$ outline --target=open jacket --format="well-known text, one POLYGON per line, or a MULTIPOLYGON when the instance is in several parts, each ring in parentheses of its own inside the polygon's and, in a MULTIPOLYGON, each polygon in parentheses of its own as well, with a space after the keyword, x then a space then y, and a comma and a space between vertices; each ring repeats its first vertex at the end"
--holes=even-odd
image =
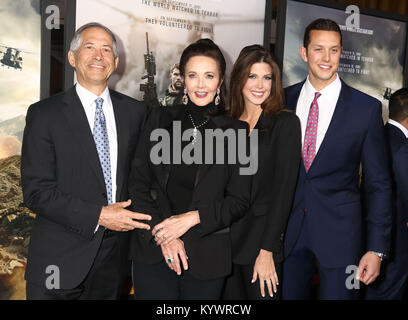
MULTIPOLYGON (((250 176, 239 175, 239 164, 228 164, 200 164, 196 172, 193 194, 189 210, 199 210, 200 223, 189 230, 182 237, 188 258, 189 272, 195 277, 201 279, 212 279, 227 275, 231 269, 231 249, 229 227, 233 221, 239 219, 248 210, 250 190, 250 176)), ((167 164, 153 164, 150 158, 150 151, 157 141, 149 141, 152 131, 159 128, 166 129, 172 135, 173 121, 179 121, 186 116, 186 108, 182 106, 175 106, 171 108, 158 108, 153 110, 148 120, 136 152, 133 162, 128 187, 133 210, 151 215, 153 219, 149 222, 152 228, 157 224, 172 215, 170 204, 166 191, 171 165, 167 164)), ((152 264, 160 262, 163 258, 161 248, 157 246, 152 238, 151 230, 134 230, 131 235, 130 252, 130 258, 140 263, 152 264)), ((214 116, 209 123, 210 128, 226 130, 230 128, 234 130, 248 128, 241 122, 225 116, 214 116)), ((225 147, 225 159, 228 151, 225 147)))

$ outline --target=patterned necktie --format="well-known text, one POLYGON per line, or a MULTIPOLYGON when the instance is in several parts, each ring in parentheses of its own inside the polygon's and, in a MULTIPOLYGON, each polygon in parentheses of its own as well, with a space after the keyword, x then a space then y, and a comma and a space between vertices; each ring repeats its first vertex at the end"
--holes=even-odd
POLYGON ((102 168, 105 182, 108 199, 108 204, 112 204, 112 180, 111 176, 110 153, 109 142, 106 124, 106 120, 102 109, 103 99, 99 97, 95 100, 96 106, 94 126, 93 135, 102 168))
POLYGON ((315 97, 311 105, 308 116, 306 129, 303 150, 302 154, 303 158, 304 165, 307 173, 310 168, 315 156, 316 152, 316 143, 318 123, 319 113, 319 109, 318 105, 317 100, 321 95, 319 92, 315 92, 315 97))

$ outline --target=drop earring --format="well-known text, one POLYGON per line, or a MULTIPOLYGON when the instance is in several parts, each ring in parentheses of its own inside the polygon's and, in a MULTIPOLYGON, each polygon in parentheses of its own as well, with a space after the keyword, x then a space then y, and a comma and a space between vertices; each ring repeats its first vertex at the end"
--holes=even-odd
POLYGON ((188 100, 187 91, 185 87, 184 89, 184 94, 182 100, 182 102, 185 106, 186 105, 188 104, 188 100))
POLYGON ((217 91, 217 95, 215 99, 215 105, 216 105, 218 106, 220 102, 220 88, 218 88, 217 91))

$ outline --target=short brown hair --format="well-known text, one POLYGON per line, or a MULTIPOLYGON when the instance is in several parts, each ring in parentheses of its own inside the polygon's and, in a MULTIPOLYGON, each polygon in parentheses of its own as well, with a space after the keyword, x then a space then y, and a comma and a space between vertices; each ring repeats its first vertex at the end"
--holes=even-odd
POLYGON ((340 36, 340 44, 342 47, 342 37, 341 30, 338 24, 334 21, 330 19, 324 19, 320 18, 311 22, 305 29, 303 45, 306 49, 310 42, 310 33, 312 30, 331 31, 338 32, 340 36))
POLYGON ((272 115, 282 110, 284 106, 284 92, 282 87, 280 71, 277 64, 266 49, 259 45, 253 45, 242 48, 238 58, 234 64, 230 79, 230 112, 231 116, 238 119, 242 114, 245 107, 244 98, 242 92, 245 85, 248 79, 252 65, 256 63, 266 63, 272 68, 272 86, 270 95, 263 103, 261 107, 267 114, 272 115))
POLYGON ((401 122, 405 120, 408 116, 408 88, 402 88, 393 93, 390 98, 389 103, 389 118, 398 122, 401 122))

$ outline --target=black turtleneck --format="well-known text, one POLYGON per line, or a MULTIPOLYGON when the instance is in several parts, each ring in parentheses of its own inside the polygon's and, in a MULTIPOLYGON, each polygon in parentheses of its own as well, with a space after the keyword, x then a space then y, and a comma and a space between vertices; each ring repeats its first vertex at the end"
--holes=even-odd
MULTIPOLYGON (((198 165, 194 163, 192 164, 184 164, 182 157, 181 164, 171 164, 170 172, 167 187, 167 194, 171 204, 172 214, 180 214, 188 211, 192 198, 198 165)), ((216 108, 213 102, 205 106, 198 106, 190 102, 189 102, 181 120, 181 125, 182 133, 186 130, 194 127, 191 118, 193 119, 195 126, 199 126, 210 118, 208 114, 216 108)), ((204 129, 208 128, 210 120, 200 127, 198 129, 203 137, 204 129)), ((182 142, 181 147, 182 145, 181 152, 182 151, 189 142, 182 142)), ((204 149, 202 149, 203 160, 204 162, 204 149)))

